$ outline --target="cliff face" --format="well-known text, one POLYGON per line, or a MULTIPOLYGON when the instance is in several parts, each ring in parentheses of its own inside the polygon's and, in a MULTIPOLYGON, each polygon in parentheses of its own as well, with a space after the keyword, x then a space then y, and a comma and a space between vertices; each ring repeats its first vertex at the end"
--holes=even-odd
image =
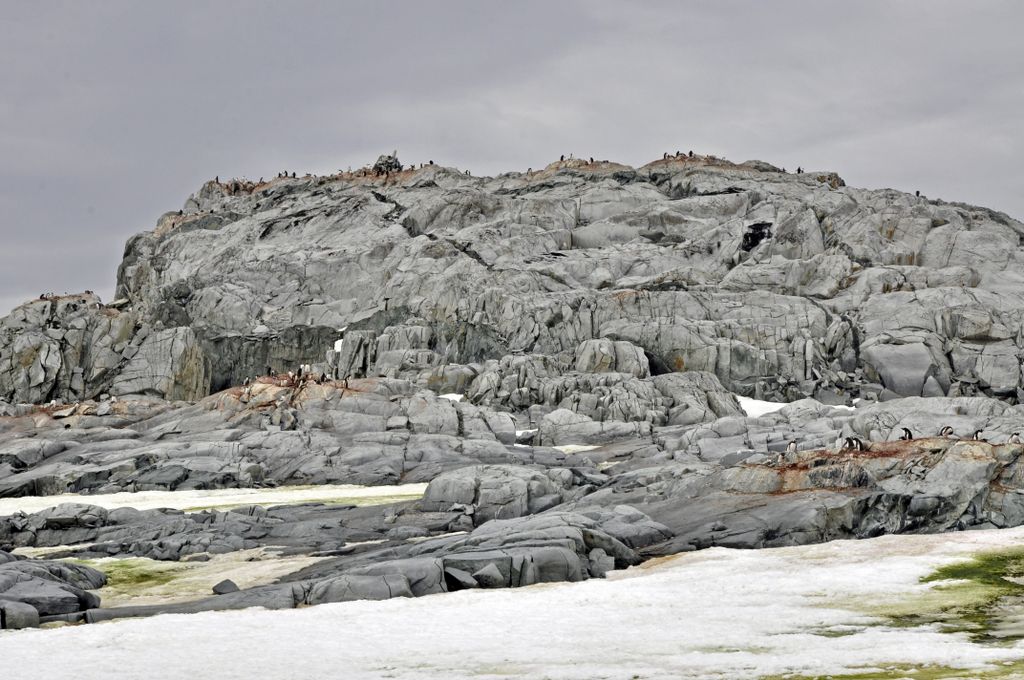
POLYGON ((359 174, 278 180, 258 185, 209 182, 176 213, 165 214, 155 229, 130 239, 118 275, 119 310, 60 300, 34 302, 15 311, 0 327, 0 398, 15 402, 88 398, 105 391, 194 399, 260 374, 309 363, 336 375, 404 377, 436 389, 489 392, 496 401, 542 402, 548 374, 562 374, 593 339, 631 343, 649 374, 707 370, 735 393, 785 399, 813 396, 832 402, 858 397, 985 394, 1015 401, 1019 391, 1024 274, 1019 266, 1024 225, 997 212, 890 191, 849 188, 834 173, 785 174, 764 163, 733 164, 704 157, 663 159, 636 170, 612 163, 558 162, 539 172, 478 178, 435 166, 377 177, 359 174), (519 370, 522 362, 548 366, 538 376, 519 370))

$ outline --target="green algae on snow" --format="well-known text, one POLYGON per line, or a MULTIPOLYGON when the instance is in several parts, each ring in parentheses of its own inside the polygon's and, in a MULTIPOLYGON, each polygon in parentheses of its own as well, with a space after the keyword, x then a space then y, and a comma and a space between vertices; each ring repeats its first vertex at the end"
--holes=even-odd
POLYGON ((190 569, 190 563, 163 562, 141 557, 92 560, 82 560, 78 559, 68 560, 89 566, 102 571, 107 577, 107 584, 98 592, 102 594, 119 595, 130 595, 143 590, 166 585, 190 569))
POLYGON ((850 669, 846 671, 838 671, 822 675, 810 675, 788 674, 761 676, 758 680, 823 680, 827 678, 837 680, 1024 680, 1024 662, 1016 661, 996 664, 987 667, 966 669, 946 666, 895 664, 887 664, 884 668, 860 669, 850 669))
POLYGON ((1024 638, 1024 546, 980 553, 966 560, 943 566, 921 579, 922 583, 936 584, 926 592, 872 608, 871 613, 883 616, 889 624, 903 627, 936 624, 945 632, 967 632, 977 642, 1011 641, 1024 638))

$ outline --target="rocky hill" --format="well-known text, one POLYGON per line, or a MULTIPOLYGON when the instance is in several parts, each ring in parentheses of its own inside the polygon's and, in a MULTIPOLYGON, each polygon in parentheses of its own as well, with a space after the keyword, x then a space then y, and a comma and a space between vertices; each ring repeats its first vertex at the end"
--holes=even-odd
MULTIPOLYGON (((76 545, 73 555, 143 555, 162 560, 264 546, 324 552, 334 558, 284 580, 289 585, 175 609, 305 604, 341 598, 587 578, 656 555, 717 545, 760 547, 902 532, 1012 526, 1024 523, 1021 493, 1021 355, 1024 344, 1024 224, 991 210, 891 191, 850 188, 833 172, 788 173, 762 162, 738 163, 679 154, 636 169, 604 161, 561 160, 540 171, 480 178, 438 165, 248 182, 211 182, 126 245, 115 301, 105 305, 92 293, 32 300, 0 321, 0 496, 339 483, 374 484, 430 482, 423 500, 372 511, 325 506, 223 513, 110 512, 84 505, 0 519, 0 548, 76 545), (777 413, 749 418, 735 395, 794 402, 777 413), (982 429, 977 440, 933 436, 945 424, 964 437, 982 429), (895 442, 904 426, 912 439, 895 442)), ((8 558, 9 570, 57 575, 73 595, 80 575, 8 558)))
POLYGON ((998 212, 891 191, 849 188, 835 173, 787 174, 762 162, 735 164, 706 157, 669 157, 637 169, 606 162, 562 161, 540 171, 479 178, 435 165, 379 176, 364 172, 327 177, 279 178, 267 183, 209 182, 151 230, 130 239, 118 273, 117 304, 106 307, 89 295, 37 300, 18 308, 0 324, 0 400, 37 403, 140 393, 190 401, 256 376, 311 363, 333 375, 404 377, 437 391, 469 391, 480 401, 516 399, 518 407, 536 403, 571 368, 629 373, 640 379, 673 371, 707 371, 736 394, 793 400, 804 396, 842 404, 859 397, 987 395, 1016 402, 1019 388, 1024 272, 1020 266, 1022 224, 998 212))

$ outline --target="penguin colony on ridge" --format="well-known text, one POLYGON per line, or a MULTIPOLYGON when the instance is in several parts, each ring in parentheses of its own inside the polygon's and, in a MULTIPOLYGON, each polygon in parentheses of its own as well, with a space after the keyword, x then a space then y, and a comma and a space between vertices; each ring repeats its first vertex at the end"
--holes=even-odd
MULTIPOLYGON (((849 451, 863 452, 868 450, 869 445, 859 438, 850 436, 843 439, 842 445, 838 447, 840 452, 849 451)), ((947 439, 956 438, 953 428, 947 425, 942 427, 939 432, 939 436, 947 439)), ((911 441, 915 438, 910 428, 900 427, 901 435, 897 440, 904 441, 911 441)), ((1015 431, 1007 440, 1007 444, 1024 444, 1020 434, 1015 431)), ((984 430, 978 429, 972 434, 970 441, 989 443, 987 439, 980 437, 984 430)), ((790 440, 787 445, 786 453, 797 453, 797 440, 790 440)))

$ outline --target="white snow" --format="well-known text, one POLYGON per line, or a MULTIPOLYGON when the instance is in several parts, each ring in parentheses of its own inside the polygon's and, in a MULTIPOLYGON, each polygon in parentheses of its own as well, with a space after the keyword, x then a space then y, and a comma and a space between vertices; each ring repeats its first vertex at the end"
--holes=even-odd
POLYGON ((439 395, 439 398, 446 399, 455 402, 459 402, 463 399, 464 395, 456 393, 448 393, 439 395))
MULTIPOLYGON (((742 396, 735 395, 741 406, 748 417, 757 417, 778 411, 789 404, 785 402, 775 402, 759 400, 742 396)), ((831 408, 852 411, 856 411, 855 406, 837 405, 830 405, 831 408)), ((859 400, 854 400, 855 405, 859 400)))
POLYGON ((398 496, 413 499, 424 495, 427 484, 420 483, 388 486, 331 485, 283 487, 276 488, 124 492, 110 494, 90 495, 67 494, 50 496, 7 498, 0 499, 0 516, 9 515, 19 511, 27 513, 37 512, 62 503, 81 503, 99 506, 109 509, 128 507, 139 509, 170 508, 182 510, 213 507, 223 509, 248 505, 278 505, 308 502, 350 502, 354 504, 373 504, 377 498, 386 503, 398 496))
POLYGON ((736 397, 748 417, 757 417, 780 410, 788 404, 784 402, 774 402, 759 400, 737 395, 736 397))
POLYGON ((918 579, 938 566, 981 549, 1019 544, 1024 538, 1024 529, 917 536, 891 536, 870 540, 768 550, 715 549, 679 555, 581 584, 549 584, 514 590, 473 591, 380 602, 350 602, 277 612, 255 610, 166 616, 101 624, 0 634, 0 656, 5 674, 24 680, 72 677, 83 680, 196 678, 202 680, 321 678, 546 678, 573 679, 616 678, 753 678, 770 674, 829 675, 852 669, 877 669, 899 664, 936 664, 968 669, 1024 659, 1024 643, 993 647, 974 643, 964 634, 941 633, 933 627, 892 628, 858 610, 929 590, 918 579), (839 637, 820 634, 824 631, 847 633, 839 637))
POLYGON ((595 445, 573 444, 566 444, 552 447, 564 453, 569 454, 579 453, 593 450, 601 447, 595 445))

